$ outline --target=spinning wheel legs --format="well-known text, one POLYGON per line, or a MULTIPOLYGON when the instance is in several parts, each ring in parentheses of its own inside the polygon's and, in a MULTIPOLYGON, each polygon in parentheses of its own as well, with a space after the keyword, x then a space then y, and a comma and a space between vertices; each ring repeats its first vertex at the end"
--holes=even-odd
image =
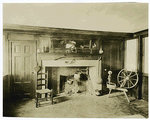
POLYGON ((128 102, 130 103, 130 101, 125 91, 124 92, 125 96, 128 102))
POLYGON ((110 92, 111 94, 112 89, 109 89, 108 99, 110 96, 110 92))
MULTIPOLYGON (((118 90, 123 92, 128 102, 129 104, 130 102, 130 101, 126 93, 127 91, 128 93, 128 90, 123 88, 117 88, 113 90, 118 90)), ((112 89, 109 89, 108 99, 110 96, 110 92, 111 94, 112 89)))

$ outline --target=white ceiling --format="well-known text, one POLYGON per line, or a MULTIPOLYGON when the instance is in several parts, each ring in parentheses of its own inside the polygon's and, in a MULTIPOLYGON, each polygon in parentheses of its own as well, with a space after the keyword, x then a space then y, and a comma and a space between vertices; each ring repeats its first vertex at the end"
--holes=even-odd
POLYGON ((76 29, 89 30, 103 31, 122 32, 136 32, 141 30, 148 29, 148 3, 31 3, 4 3, 3 6, 3 23, 16 24, 47 27, 66 28, 76 29))

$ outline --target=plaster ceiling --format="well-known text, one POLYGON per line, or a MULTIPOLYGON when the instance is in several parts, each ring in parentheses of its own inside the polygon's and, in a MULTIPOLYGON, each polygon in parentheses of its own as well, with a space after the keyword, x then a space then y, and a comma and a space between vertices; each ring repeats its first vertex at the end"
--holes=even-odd
POLYGON ((38 26, 47 27, 66 28, 75 29, 88 30, 101 31, 122 32, 136 32, 141 30, 148 29, 148 3, 4 3, 3 6, 3 23, 16 24, 25 25, 38 26))

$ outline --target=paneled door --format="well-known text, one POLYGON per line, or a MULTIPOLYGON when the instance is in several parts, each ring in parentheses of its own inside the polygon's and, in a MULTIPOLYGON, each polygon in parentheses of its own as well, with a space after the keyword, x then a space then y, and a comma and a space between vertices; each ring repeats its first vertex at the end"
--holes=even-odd
POLYGON ((34 87, 35 87, 33 79, 34 77, 34 69, 33 71, 35 64, 36 66, 36 42, 34 41, 12 41, 11 44, 11 72, 12 70, 11 88, 13 97, 33 97, 34 95, 34 87))
POLYGON ((103 88, 104 92, 108 92, 108 89, 106 87, 106 82, 108 81, 107 77, 108 79, 108 71, 111 70, 112 72, 111 82, 113 82, 117 84, 117 75, 120 70, 124 68, 124 41, 116 41, 112 40, 114 41, 103 41, 103 50, 104 52, 102 58, 102 65, 103 69, 102 67, 103 81, 103 88))

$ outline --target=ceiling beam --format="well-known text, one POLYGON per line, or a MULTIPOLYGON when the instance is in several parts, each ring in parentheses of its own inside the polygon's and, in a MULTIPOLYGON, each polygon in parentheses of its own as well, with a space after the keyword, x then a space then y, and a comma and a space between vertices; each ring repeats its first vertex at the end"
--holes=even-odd
POLYGON ((148 36, 148 29, 144 30, 138 32, 135 32, 133 35, 133 37, 146 36, 148 36))
POLYGON ((73 34, 88 35, 92 35, 107 36, 123 37, 125 38, 129 37, 133 37, 133 33, 116 32, 101 31, 97 31, 83 30, 72 29, 60 28, 44 27, 34 26, 20 25, 8 24, 4 24, 3 29, 3 31, 7 31, 21 33, 37 34, 41 35, 44 34, 73 34))

